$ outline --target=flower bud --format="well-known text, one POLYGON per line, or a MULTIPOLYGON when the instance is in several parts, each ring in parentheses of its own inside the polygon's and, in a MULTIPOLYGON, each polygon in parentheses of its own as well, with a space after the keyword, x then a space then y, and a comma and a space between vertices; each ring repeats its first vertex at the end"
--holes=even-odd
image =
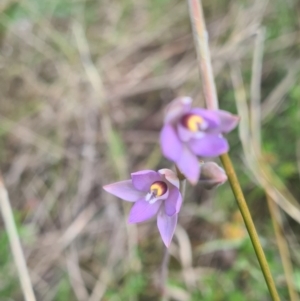
POLYGON ((199 182, 201 184, 207 189, 211 189, 220 185, 221 185, 226 182, 227 178, 227 176, 225 172, 219 165, 214 162, 207 162, 205 163, 201 163, 201 172, 199 182))

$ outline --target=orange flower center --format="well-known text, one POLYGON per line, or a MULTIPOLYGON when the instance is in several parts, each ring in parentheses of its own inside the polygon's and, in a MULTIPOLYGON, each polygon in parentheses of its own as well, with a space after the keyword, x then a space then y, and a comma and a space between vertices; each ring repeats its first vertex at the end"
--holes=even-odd
POLYGON ((188 129, 192 132, 198 132, 201 128, 201 126, 204 120, 203 119, 203 118, 197 115, 192 114, 188 114, 184 116, 183 116, 182 120, 182 124, 188 129))
POLYGON ((150 190, 152 194, 156 197, 162 196, 162 195, 166 193, 168 188, 166 183, 161 181, 157 181, 155 182, 150 186, 150 190))

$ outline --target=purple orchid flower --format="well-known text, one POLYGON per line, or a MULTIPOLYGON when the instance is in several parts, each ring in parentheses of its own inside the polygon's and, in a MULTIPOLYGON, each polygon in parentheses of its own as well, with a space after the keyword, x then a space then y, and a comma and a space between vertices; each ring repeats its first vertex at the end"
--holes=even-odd
POLYGON ((239 121, 239 117, 222 110, 209 110, 202 108, 191 108, 192 100, 190 97, 182 97, 176 99, 170 103, 166 109, 163 128, 160 137, 160 143, 164 156, 175 163, 181 171, 192 184, 197 184, 199 177, 201 168, 196 156, 207 157, 215 157, 227 152, 229 148, 227 140, 223 137, 222 133, 227 133, 234 129, 239 121))
POLYGON ((182 202, 182 197, 179 188, 179 180, 174 172, 168 169, 162 169, 157 172, 150 170, 145 170, 137 172, 131 174, 131 179, 110 184, 102 187, 108 192, 126 201, 134 202, 129 215, 128 223, 137 223, 145 221, 157 215, 157 225, 163 241, 168 248, 170 244, 177 224, 178 215, 182 202))

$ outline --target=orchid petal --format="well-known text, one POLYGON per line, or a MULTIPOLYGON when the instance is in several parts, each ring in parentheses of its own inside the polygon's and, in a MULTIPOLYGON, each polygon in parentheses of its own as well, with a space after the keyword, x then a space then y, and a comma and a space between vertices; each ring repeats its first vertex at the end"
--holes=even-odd
POLYGON ((140 191, 149 192, 150 187, 153 183, 157 181, 161 181, 162 177, 161 176, 158 172, 150 170, 144 170, 142 171, 131 173, 132 183, 135 188, 140 191))
POLYGON ((145 194, 144 192, 137 191, 134 187, 131 180, 127 180, 110 184, 109 184, 103 187, 104 190, 126 201, 132 202, 136 202, 139 199, 146 195, 145 194))
POLYGON ((236 115, 234 115, 226 111, 222 110, 218 110, 214 111, 218 116, 220 120, 220 124, 218 128, 219 128, 220 132, 225 133, 227 133, 233 130, 237 125, 240 119, 240 117, 236 115))
POLYGON ((166 186, 168 186, 168 190, 162 195, 160 196, 158 196, 154 199, 162 200, 166 200, 169 196, 169 185, 166 186))
POLYGON ((144 199, 146 198, 144 198, 135 202, 135 203, 131 209, 129 215, 128 222, 131 223, 137 223, 145 221, 151 218, 157 214, 162 203, 162 201, 158 200, 155 202, 151 204, 144 199))
POLYGON ((182 143, 179 139, 175 130, 173 126, 169 124, 165 124, 161 132, 160 138, 160 142, 162 150, 163 155, 170 160, 174 161, 176 162, 179 158, 181 154, 182 150, 182 143))
POLYGON ((176 225, 177 225, 178 215, 176 214, 172 216, 167 216, 169 215, 165 214, 163 207, 159 212, 157 218, 157 225, 163 241, 167 248, 168 247, 169 247, 175 231, 176 225))
POLYGON ((227 152, 229 150, 229 146, 227 140, 223 137, 221 135, 213 134, 208 134, 203 137, 204 138, 196 139, 191 139, 188 143, 189 146, 193 153, 199 156, 208 157, 215 157, 227 152))
POLYGON ((188 112, 191 108, 192 100, 190 97, 180 97, 175 99, 166 107, 165 114, 164 122, 167 123, 171 123, 175 122, 179 120, 181 116, 188 112))
POLYGON ((178 178, 176 174, 172 170, 168 169, 160 169, 158 172, 163 175, 165 176, 166 180, 172 184, 176 187, 179 188, 180 183, 178 178))
POLYGON ((198 180, 200 173, 200 165, 196 156, 185 146, 184 145, 183 151, 180 158, 176 163, 179 169, 191 183, 195 185, 198 181, 198 180))
POLYGON ((170 189, 168 198, 165 201, 165 211, 168 216, 173 216, 173 215, 178 213, 180 210, 182 203, 182 197, 180 192, 177 188, 173 187, 173 189, 170 189))
POLYGON ((190 114, 194 114, 199 116, 203 118, 207 123, 208 124, 208 128, 212 128, 210 129, 217 128, 221 124, 219 114, 215 111, 205 109, 201 108, 193 108, 190 112, 190 114))
MULTIPOLYGON (((202 132, 196 132, 196 133, 191 131, 182 125, 183 124, 178 123, 177 126, 177 132, 180 139, 180 140, 185 142, 189 141, 189 140, 197 135, 202 134, 202 132)), ((203 134, 204 136, 204 133, 203 134)))

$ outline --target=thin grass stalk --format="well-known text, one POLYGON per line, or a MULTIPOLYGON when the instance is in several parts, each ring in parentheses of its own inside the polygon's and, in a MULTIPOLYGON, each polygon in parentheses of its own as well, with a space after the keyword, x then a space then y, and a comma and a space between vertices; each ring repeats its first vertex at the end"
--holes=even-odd
POLYGON ((254 143, 254 147, 257 152, 261 149, 261 104, 260 106, 261 98, 261 87, 260 89, 261 81, 262 67, 264 48, 265 33, 265 29, 262 28, 258 31, 255 43, 255 48, 253 58, 252 68, 251 85, 251 89, 250 93, 251 97, 250 108, 250 128, 252 133, 255 133, 252 137, 254 143))
POLYGON ((18 235, 16 223, 15 223, 11 206, 9 198, 8 193, 4 185, 2 178, 0 176, 0 206, 5 226, 9 240, 14 260, 15 264, 17 268, 18 275, 21 285, 25 300, 28 301, 36 301, 36 299, 33 290, 31 281, 23 252, 20 241, 19 235, 18 235))
POLYGON ((290 256, 289 248, 286 240, 284 235, 283 224, 280 211, 278 205, 274 201, 269 194, 266 189, 266 196, 267 202, 269 209, 274 230, 279 251, 284 271, 288 290, 291 301, 298 301, 299 297, 295 289, 293 278, 293 269, 290 256))
MULTIPOLYGON (((253 150, 249 149, 248 144, 251 139, 254 145, 257 140, 257 136, 255 139, 256 132, 252 132, 250 138, 249 126, 250 122, 249 117, 249 108, 248 110, 246 95, 240 70, 237 64, 232 66, 231 67, 231 71, 233 86, 234 86, 236 102, 241 119, 239 130, 240 130, 240 139, 242 143, 246 160, 249 167, 260 185, 265 189, 271 218, 273 224, 280 255, 282 261, 291 301, 295 301, 299 300, 298 294, 295 289, 292 276, 293 274, 293 270, 288 245, 283 234, 283 224, 280 213, 279 206, 274 200, 276 196, 276 186, 272 185, 273 180, 266 181, 265 177, 268 176, 264 172, 264 163, 262 160, 260 149, 258 155, 253 150)), ((285 204, 284 205, 283 209, 286 210, 289 203, 285 204)), ((297 208, 291 208, 292 212, 296 212, 297 208)), ((289 211, 285 212, 290 215, 289 211)))
MULTIPOLYGON (((203 88, 205 93, 206 103, 208 109, 218 109, 218 102, 215 84, 213 74, 208 43, 208 35, 205 24, 202 7, 199 0, 188 0, 191 21, 194 33, 194 36, 201 75, 203 84, 203 88)), ((230 184, 243 218, 256 254, 267 285, 271 296, 274 301, 279 301, 280 299, 264 253, 262 248, 249 210, 246 202, 239 182, 236 175, 232 163, 228 154, 222 154, 220 157, 227 174, 230 184)))
MULTIPOLYGON (((280 255, 282 261, 291 301, 297 301, 299 297, 295 289, 291 275, 293 275, 293 271, 288 246, 286 241, 282 233, 283 231, 283 225, 278 205, 274 200, 274 188, 264 180, 264 176, 262 175, 263 163, 261 156, 261 152, 256 145, 255 148, 258 149, 258 155, 248 147, 249 139, 254 145, 257 141, 256 132, 252 131, 251 136, 249 130, 250 121, 249 118, 250 116, 244 87, 240 70, 237 64, 231 65, 231 73, 235 94, 236 102, 241 119, 239 130, 245 156, 248 167, 253 169, 251 171, 265 190, 271 218, 273 224, 280 255)), ((283 208, 286 209, 287 205, 283 208)), ((294 208, 292 212, 295 212, 294 208)))
MULTIPOLYGON (((89 46, 83 29, 80 23, 75 22, 73 26, 73 30, 82 62, 86 75, 95 91, 97 98, 97 103, 94 103, 102 110, 101 120, 101 124, 103 135, 107 143, 109 152, 113 154, 115 153, 116 143, 119 149, 121 149, 117 134, 112 125, 110 118, 109 110, 101 75, 93 63, 91 57, 89 46)), ((124 218, 124 222, 128 239, 128 266, 134 271, 139 271, 141 268, 141 264, 139 259, 135 253, 137 246, 137 227, 133 224, 129 225, 124 218)), ((112 164, 120 179, 124 178, 127 174, 127 164, 123 154, 117 153, 119 154, 113 157, 112 164)), ((128 207, 123 202, 122 207, 124 212, 124 216, 128 215, 129 211, 128 207)), ((90 298, 92 301, 97 292, 97 287, 95 286, 90 298)))
POLYGON ((198 63, 199 65, 200 75, 202 79, 202 84, 205 97, 206 103, 208 109, 219 109, 218 100, 211 61, 211 57, 208 42, 208 34, 206 28, 205 21, 203 13, 202 6, 198 0, 188 0, 189 6, 189 10, 192 27, 194 35, 194 39, 197 52, 198 63))
MULTIPOLYGON (((252 69, 250 107, 250 138, 252 142, 254 154, 255 158, 263 159, 261 152, 262 148, 261 143, 261 88, 262 68, 264 48, 265 33, 265 29, 261 28, 257 34, 253 58, 252 69)), ((265 188, 267 202, 271 218, 282 263, 284 271, 289 294, 291 301, 298 301, 299 298, 293 283, 293 270, 288 245, 284 236, 283 229, 283 224, 279 208, 272 198, 269 190, 265 188)))
POLYGON ((296 221, 300 224, 300 207, 297 201, 270 167, 266 164, 262 158, 257 156, 257 153, 255 153, 251 143, 249 144, 250 138, 251 140, 249 129, 249 109, 247 105, 247 99, 239 65, 238 63, 233 63, 231 66, 231 75, 238 112, 241 118, 239 125, 239 136, 242 143, 243 149, 248 167, 256 178, 259 185, 260 185, 265 189, 280 208, 296 221))
POLYGON ((168 275, 168 269, 170 257, 170 255, 169 251, 167 247, 164 247, 164 254, 162 263, 161 268, 161 281, 160 285, 161 293, 161 301, 167 301, 168 299, 167 285, 168 275))

